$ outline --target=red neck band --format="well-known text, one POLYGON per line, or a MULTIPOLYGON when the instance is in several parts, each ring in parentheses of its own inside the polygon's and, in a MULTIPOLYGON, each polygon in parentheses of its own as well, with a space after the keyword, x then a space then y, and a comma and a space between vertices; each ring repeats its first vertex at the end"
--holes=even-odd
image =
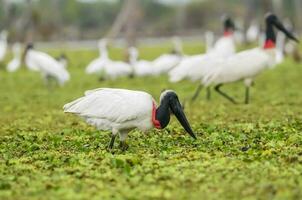
POLYGON ((223 35, 224 37, 228 37, 233 35, 233 32, 231 31, 225 30, 227 31, 224 31, 223 35))
POLYGON ((161 124, 160 123, 156 118, 156 106, 155 102, 151 102, 153 103, 152 108, 152 122, 155 128, 160 129, 161 129, 161 124))
POLYGON ((266 40, 263 48, 266 49, 271 49, 276 47, 275 42, 271 41, 273 40, 267 39, 269 40, 266 40))

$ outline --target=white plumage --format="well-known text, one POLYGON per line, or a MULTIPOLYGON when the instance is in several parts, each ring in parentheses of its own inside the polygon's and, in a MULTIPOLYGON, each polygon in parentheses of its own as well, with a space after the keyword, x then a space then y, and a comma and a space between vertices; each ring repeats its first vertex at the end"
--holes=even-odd
POLYGON ((193 81, 199 80, 206 75, 208 68, 208 67, 213 61, 214 60, 220 59, 224 59, 234 54, 235 52, 235 46, 233 37, 230 34, 229 36, 225 36, 221 38, 217 41, 212 49, 206 54, 197 55, 184 58, 174 69, 169 72, 169 80, 172 82, 177 82, 187 78, 193 81))
POLYGON ((143 131, 146 131, 154 127, 152 121, 152 117, 154 101, 151 95, 147 93, 138 91, 134 91, 123 89, 100 88, 94 90, 86 91, 85 96, 75 100, 67 104, 63 107, 65 113, 72 113, 81 117, 89 124, 96 127, 99 130, 104 130, 111 131, 112 135, 109 147, 111 150, 113 147, 116 135, 119 134, 120 140, 120 147, 123 149, 127 148, 125 141, 129 132, 133 129, 137 128, 143 131))
POLYGON ((153 61, 154 75, 158 75, 163 74, 167 72, 172 69, 180 63, 183 57, 183 56, 176 54, 163 54, 153 61))
POLYGON ((101 39, 98 44, 100 53, 100 57, 94 60, 87 66, 85 70, 87 74, 102 74, 107 78, 111 79, 115 79, 119 77, 126 76, 130 75, 133 71, 131 66, 127 63, 120 61, 114 61, 110 59, 108 55, 107 44, 107 40, 105 39, 101 39))
POLYGON ((131 65, 128 63, 122 61, 118 61, 108 60, 105 64, 104 68, 105 74, 106 77, 111 79, 115 79, 119 77, 123 77, 131 75, 133 73, 133 69, 131 65))
POLYGON ((255 42, 257 41, 260 34, 260 29, 258 25, 254 22, 253 22, 247 30, 246 35, 246 40, 249 42, 255 42))
POLYGON ((7 31, 3 30, 0 34, 0 61, 4 61, 3 60, 6 54, 7 48, 7 37, 8 35, 7 31))
POLYGON ((169 53, 161 55, 153 61, 152 66, 153 64, 153 75, 158 75, 166 73, 176 66, 180 63, 183 57, 183 51, 182 42, 180 38, 178 37, 174 37, 172 38, 173 48, 173 53, 169 53))
POLYGON ((28 49, 25 56, 25 62, 27 66, 31 69, 37 70, 40 71, 43 77, 47 82, 49 78, 54 78, 61 86, 65 84, 70 78, 70 76, 67 70, 60 65, 57 60, 56 60, 47 54, 43 52, 37 51, 32 49, 28 49))
POLYGON ((252 49, 240 52, 229 58, 225 60, 218 60, 212 63, 212 65, 217 67, 212 67, 204 78, 203 81, 206 86, 207 86, 211 83, 217 84, 233 82, 246 79, 251 79, 267 68, 273 66, 276 62, 275 57, 275 53, 276 55, 275 49, 267 50, 260 48, 252 49))
POLYGON ((98 43, 99 50, 99 54, 100 54, 98 58, 94 59, 86 68, 85 72, 88 74, 99 74, 103 72, 106 62, 109 60, 107 48, 107 40, 105 39, 101 39, 98 43))
POLYGON ((151 61, 142 60, 138 60, 138 50, 134 47, 130 47, 128 51, 129 51, 130 61, 131 66, 133 67, 135 77, 136 76, 144 76, 153 75, 154 73, 154 67, 151 61))
POLYGON ((78 115, 84 118, 86 122, 96 127, 100 130, 105 130, 118 131, 127 130, 135 128, 145 131, 153 127, 152 120, 152 105, 154 101, 151 95, 145 92, 128 90, 124 89, 119 89, 101 88, 99 89, 91 90, 85 92, 85 96, 65 105, 64 106, 64 112, 73 113, 78 115))
POLYGON ((19 69, 19 68, 21 64, 21 47, 20 43, 15 43, 12 48, 13 56, 14 56, 12 60, 7 64, 7 71, 12 72, 14 72, 19 69))

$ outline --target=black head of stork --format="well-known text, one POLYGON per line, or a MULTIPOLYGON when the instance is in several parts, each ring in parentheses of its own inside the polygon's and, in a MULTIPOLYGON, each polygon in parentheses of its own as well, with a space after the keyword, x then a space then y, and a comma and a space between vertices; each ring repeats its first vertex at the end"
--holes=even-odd
POLYGON ((282 23, 275 14, 269 13, 267 13, 265 18, 266 20, 266 41, 270 41, 269 40, 274 43, 276 42, 276 37, 274 32, 273 27, 274 26, 285 34, 288 38, 297 42, 299 42, 299 40, 289 31, 288 31, 282 23))
POLYGON ((223 16, 223 21, 224 31, 224 35, 228 35, 232 33, 236 30, 235 24, 231 18, 232 17, 227 16, 223 16))
POLYGON ((161 93, 160 100, 160 104, 158 108, 156 110, 156 119, 159 121, 161 128, 164 128, 169 124, 170 120, 170 112, 174 114, 180 123, 189 135, 195 139, 197 138, 192 130, 190 125, 185 115, 177 95, 174 91, 170 90, 166 90, 161 93))

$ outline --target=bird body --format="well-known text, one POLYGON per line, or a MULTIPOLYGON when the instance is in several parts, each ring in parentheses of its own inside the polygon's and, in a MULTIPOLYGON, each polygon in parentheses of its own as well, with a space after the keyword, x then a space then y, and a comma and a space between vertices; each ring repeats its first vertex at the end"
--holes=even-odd
POLYGON ((153 61, 154 74, 157 75, 159 75, 167 72, 174 68, 176 65, 180 63, 183 57, 183 56, 176 54, 163 54, 153 61))
POLYGON ((128 130, 133 128, 137 128, 143 131, 149 130, 155 126, 152 123, 152 111, 154 100, 151 95, 147 93, 139 91, 133 91, 122 89, 117 89, 101 88, 99 89, 93 90, 85 92, 85 96, 70 103, 64 106, 64 112, 67 112, 77 114, 86 120, 88 124, 92 125, 96 127, 100 130, 128 130))
POLYGON ((160 129, 166 127, 170 120, 170 110, 173 112, 188 133, 195 138, 195 136, 191 129, 189 124, 183 112, 177 96, 174 92, 169 90, 162 93, 160 100, 160 106, 157 108, 155 101, 151 95, 145 92, 122 89, 102 88, 86 91, 85 96, 75 100, 63 106, 64 112, 75 114, 81 117, 89 124, 94 126, 99 130, 108 130, 112 132, 112 138, 109 147, 112 148, 116 134, 119 134, 121 143, 122 141, 123 144, 127 136, 128 132, 136 128, 145 132, 146 131, 155 127, 160 129))
POLYGON ((247 41, 251 43, 252 42, 256 42, 260 34, 260 30, 258 24, 254 22, 249 26, 249 27, 246 32, 246 37, 247 41))
POLYGON ((111 79, 115 79, 118 77, 126 76, 131 74, 132 70, 131 66, 127 63, 120 61, 114 61, 110 59, 108 55, 107 44, 107 40, 105 39, 101 39, 98 44, 100 53, 100 57, 94 60, 87 66, 85 70, 87 74, 104 74, 105 77, 111 79))
POLYGON ((133 71, 133 70, 129 63, 128 63, 121 61, 117 61, 109 60, 105 63, 104 68, 104 72, 106 77, 110 79, 115 79, 119 77, 123 77, 131 75, 131 74, 133 71))
POLYGON ((164 74, 168 72, 178 64, 179 64, 183 57, 183 48, 181 39, 178 37, 172 37, 172 41, 173 47, 172 51, 170 53, 166 53, 161 55, 152 61, 153 69, 153 75, 159 75, 164 74))
POLYGON ((201 80, 207 73, 212 63, 217 61, 218 60, 222 60, 227 58, 235 53, 235 48, 234 41, 232 37, 233 36, 225 36, 221 38, 215 43, 213 49, 206 54, 204 54, 192 56, 188 58, 183 59, 178 66, 173 69, 169 74, 169 80, 172 82, 177 82, 186 78, 192 81, 194 81, 201 80))
POLYGON ((204 79, 204 82, 206 86, 210 83, 214 83, 214 84, 234 82, 240 80, 253 78, 261 72, 266 69, 270 67, 274 66, 275 62, 276 62, 275 57, 275 53, 276 55, 275 49, 270 49, 266 50, 261 48, 255 48, 240 52, 229 58, 225 60, 219 60, 211 64, 218 66, 210 69, 204 79))
POLYGON ((99 48, 99 52, 100 56, 92 61, 90 63, 86 68, 85 70, 86 74, 99 74, 103 72, 105 67, 105 65, 109 59, 108 55, 107 44, 107 40, 105 39, 101 39, 98 44, 99 48))
MULTIPOLYGON (((178 65, 169 72, 169 82, 176 82, 180 81, 184 79, 188 79, 192 81, 201 80, 206 74, 210 65, 214 61, 227 58, 235 53, 235 44, 233 35, 234 25, 231 19, 227 18, 224 22, 224 35, 216 41, 213 47, 208 50, 206 54, 196 55, 184 58, 178 65)), ((212 37, 206 32, 206 40, 211 40, 212 37)), ((206 41, 209 48, 211 41, 206 41)))
POLYGON ((135 47, 131 47, 128 49, 130 58, 129 56, 130 65, 132 66, 133 70, 135 76, 147 76, 154 75, 154 67, 151 61, 142 60, 138 60, 138 51, 135 47))
POLYGON ((13 53, 14 57, 8 64, 7 67, 7 71, 12 72, 14 72, 19 69, 19 68, 21 64, 21 45, 19 43, 15 43, 12 48, 13 53))
POLYGON ((201 55, 196 55, 185 58, 174 68, 169 72, 169 81, 172 82, 178 82, 182 80, 187 77, 187 75, 192 68, 196 67, 206 56, 206 54, 199 54, 201 55))
POLYGON ((6 32, 5 30, 1 32, 0 35, 0 60, 1 62, 4 58, 6 54, 7 48, 7 34, 8 36, 7 30, 6 32))
POLYGON ((64 85, 70 78, 70 76, 67 70, 60 65, 57 60, 56 60, 47 54, 43 52, 37 51, 31 48, 27 50, 26 49, 25 62, 27 66, 28 66, 32 69, 40 71, 41 74, 44 79, 53 78, 60 84, 58 85, 64 85))

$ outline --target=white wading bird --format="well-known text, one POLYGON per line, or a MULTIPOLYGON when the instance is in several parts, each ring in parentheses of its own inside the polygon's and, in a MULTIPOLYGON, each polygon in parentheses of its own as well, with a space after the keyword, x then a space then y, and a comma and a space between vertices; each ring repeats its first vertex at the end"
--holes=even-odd
POLYGON ((85 71, 87 75, 88 74, 100 74, 104 70, 105 64, 109 59, 108 55, 107 44, 107 40, 105 39, 100 39, 98 43, 99 52, 100 56, 96 59, 95 59, 87 66, 85 71))
POLYGON ((5 30, 3 30, 0 34, 0 62, 3 61, 4 58, 6 54, 7 48, 7 40, 8 32, 5 30))
POLYGON ((34 50, 32 44, 28 44, 24 53, 23 58, 25 62, 26 65, 33 69, 38 69, 41 73, 47 85, 51 82, 48 82, 52 79, 56 80, 59 85, 61 86, 70 79, 70 76, 67 70, 63 67, 61 65, 57 60, 47 54, 46 53, 34 50))
POLYGON ((14 57, 7 65, 7 71, 10 72, 14 72, 19 69, 19 68, 21 65, 21 47, 20 43, 16 43, 12 46, 12 50, 14 57))
POLYGON ((159 75, 165 73, 166 73, 180 63, 183 57, 182 55, 183 53, 182 43, 181 39, 177 37, 173 37, 172 40, 172 42, 174 46, 172 52, 168 54, 164 54, 153 60, 153 69, 154 67, 153 74, 155 75, 159 75))
POLYGON ((100 74, 105 76, 105 78, 114 79, 118 78, 119 77, 128 76, 132 74, 133 70, 129 63, 127 63, 120 61, 114 61, 110 59, 108 55, 107 44, 107 40, 102 38, 99 42, 100 57, 92 61, 86 68, 86 73, 89 74, 100 74))
POLYGON ((117 61, 109 60, 109 61, 105 63, 105 72, 104 72, 106 77, 105 78, 113 79, 113 80, 119 77, 123 77, 130 76, 133 74, 133 69, 131 65, 129 63, 121 61, 117 61))
POLYGON ((225 93, 220 90, 220 88, 223 84, 230 83, 243 80, 246 87, 245 100, 245 104, 249 103, 249 89, 252 84, 255 77, 264 70, 268 68, 276 65, 276 36, 274 31, 274 27, 275 27, 284 33, 289 39, 299 42, 297 38, 291 33, 287 30, 275 15, 270 13, 266 15, 266 29, 265 42, 263 48, 256 48, 248 50, 243 51, 238 53, 226 60, 222 61, 217 61, 216 65, 210 73, 204 78, 202 82, 205 86, 209 86, 211 84, 215 84, 215 90, 221 95, 232 102, 236 104, 236 101, 225 93))
POLYGON ((260 30, 259 26, 256 22, 252 22, 249 28, 247 29, 246 34, 246 38, 247 42, 253 43, 251 42, 257 42, 260 35, 260 30))
POLYGON ((155 101, 151 95, 145 92, 122 89, 101 88, 93 90, 86 91, 85 96, 75 100, 63 106, 63 108, 65 113, 73 113, 83 118, 89 124, 94 126, 99 130, 108 130, 112 132, 111 140, 108 147, 112 150, 117 133, 119 134, 120 140, 120 145, 124 150, 126 146, 125 140, 129 132, 134 129, 137 128, 142 131, 146 131, 153 128, 162 129, 166 127, 170 120, 170 111, 174 114, 186 131, 196 140, 196 137, 192 130, 188 121, 183 111, 177 95, 173 90, 167 90, 161 93, 160 100, 160 104, 157 108, 155 101))
POLYGON ((192 81, 200 80, 206 73, 207 69, 203 67, 203 62, 207 63, 209 59, 210 60, 214 59, 227 58, 235 53, 235 47, 233 35, 234 30, 235 26, 232 20, 228 16, 224 21, 224 36, 217 40, 217 41, 212 49, 207 52, 209 53, 204 54, 196 55, 184 58, 182 60, 178 65, 169 72, 169 78, 170 82, 177 82, 182 80, 186 78, 190 79, 192 81))
POLYGON ((135 47, 131 47, 128 49, 129 53, 129 57, 130 65, 132 66, 134 73, 134 75, 139 77, 144 76, 153 75, 154 69, 153 65, 151 61, 141 60, 137 60, 138 58, 138 51, 135 47))

